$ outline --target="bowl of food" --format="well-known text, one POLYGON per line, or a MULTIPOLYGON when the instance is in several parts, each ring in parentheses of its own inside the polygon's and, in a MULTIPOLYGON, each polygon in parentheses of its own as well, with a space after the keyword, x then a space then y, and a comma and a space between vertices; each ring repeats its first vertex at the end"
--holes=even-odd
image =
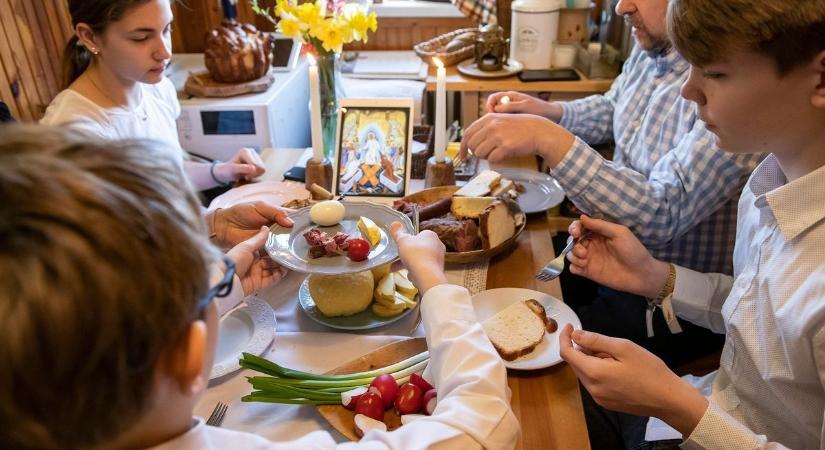
POLYGON ((527 218, 513 197, 518 195, 513 182, 502 177, 496 171, 486 170, 462 187, 452 186, 434 187, 417 192, 395 202, 394 208, 410 216, 416 204, 419 208, 420 230, 430 230, 436 233, 447 249, 445 261, 455 263, 466 263, 486 260, 511 248, 525 227, 527 218))

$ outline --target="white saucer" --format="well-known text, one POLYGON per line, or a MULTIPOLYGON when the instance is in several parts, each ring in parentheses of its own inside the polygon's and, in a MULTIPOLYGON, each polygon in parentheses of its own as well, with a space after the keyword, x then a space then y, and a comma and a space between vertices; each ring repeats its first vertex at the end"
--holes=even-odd
POLYGON ((250 297, 245 300, 246 305, 239 307, 220 319, 217 346, 213 365, 210 375, 210 380, 226 375, 240 369, 239 360, 243 352, 260 355, 268 348, 275 334, 276 321, 274 312, 268 303, 255 297, 250 297))
POLYGON ((460 73, 469 76, 481 78, 497 78, 508 77, 517 74, 522 70, 523 66, 521 63, 515 60, 509 60, 507 64, 497 71, 481 71, 476 65, 474 59, 468 59, 458 64, 457 69, 460 73))

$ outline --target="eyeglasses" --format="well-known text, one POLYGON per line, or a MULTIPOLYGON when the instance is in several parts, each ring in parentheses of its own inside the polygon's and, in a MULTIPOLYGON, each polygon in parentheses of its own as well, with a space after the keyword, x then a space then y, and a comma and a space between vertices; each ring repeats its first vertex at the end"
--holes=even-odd
POLYGON ((227 256, 225 254, 222 259, 225 265, 225 271, 222 280, 216 285, 210 288, 204 297, 198 300, 196 309, 198 316, 202 316, 207 306, 217 297, 222 298, 227 296, 231 293, 233 285, 233 278, 236 272, 236 266, 233 260, 227 256))

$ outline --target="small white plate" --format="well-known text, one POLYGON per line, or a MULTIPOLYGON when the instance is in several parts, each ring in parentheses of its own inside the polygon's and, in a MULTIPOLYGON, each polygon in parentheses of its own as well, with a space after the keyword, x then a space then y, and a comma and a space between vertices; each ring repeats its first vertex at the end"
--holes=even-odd
POLYGON ((535 170, 511 168, 501 168, 496 170, 504 177, 522 185, 524 192, 520 192, 516 200, 523 211, 527 214, 531 214, 544 211, 560 204, 565 199, 565 194, 563 190, 556 180, 549 175, 535 170))
MULTIPOLYGON (((515 288, 500 288, 483 291, 474 295, 472 299, 477 319, 481 322, 516 302, 531 299, 539 301, 544 307, 548 316, 557 321, 559 330, 569 323, 576 329, 581 329, 580 320, 572 309, 561 301, 547 294, 527 289, 515 288)), ((552 366, 562 361, 559 353, 560 349, 558 339, 559 331, 552 333, 546 333, 542 342, 529 354, 512 361, 503 361, 507 368, 522 370, 535 370, 552 366)))
POLYGON ((214 362, 210 375, 210 380, 226 375, 240 369, 239 361, 243 352, 260 355, 267 349, 275 334, 276 323, 274 311, 268 303, 255 297, 250 297, 245 300, 246 305, 239 307, 220 319, 218 339, 214 362))
POLYGON ((462 74, 474 77, 483 78, 497 78, 508 77, 517 74, 522 70, 523 66, 520 62, 512 59, 498 71, 483 71, 479 69, 475 63, 474 59, 468 59, 458 64, 457 69, 462 74))

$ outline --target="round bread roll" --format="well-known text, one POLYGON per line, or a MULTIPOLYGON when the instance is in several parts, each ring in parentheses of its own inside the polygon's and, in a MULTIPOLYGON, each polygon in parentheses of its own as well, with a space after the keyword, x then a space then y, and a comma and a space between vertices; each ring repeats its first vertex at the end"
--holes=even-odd
POLYGON ((374 281, 372 272, 368 271, 350 274, 336 275, 310 275, 308 285, 311 296, 321 313, 329 317, 354 315, 367 309, 373 300, 374 281))

